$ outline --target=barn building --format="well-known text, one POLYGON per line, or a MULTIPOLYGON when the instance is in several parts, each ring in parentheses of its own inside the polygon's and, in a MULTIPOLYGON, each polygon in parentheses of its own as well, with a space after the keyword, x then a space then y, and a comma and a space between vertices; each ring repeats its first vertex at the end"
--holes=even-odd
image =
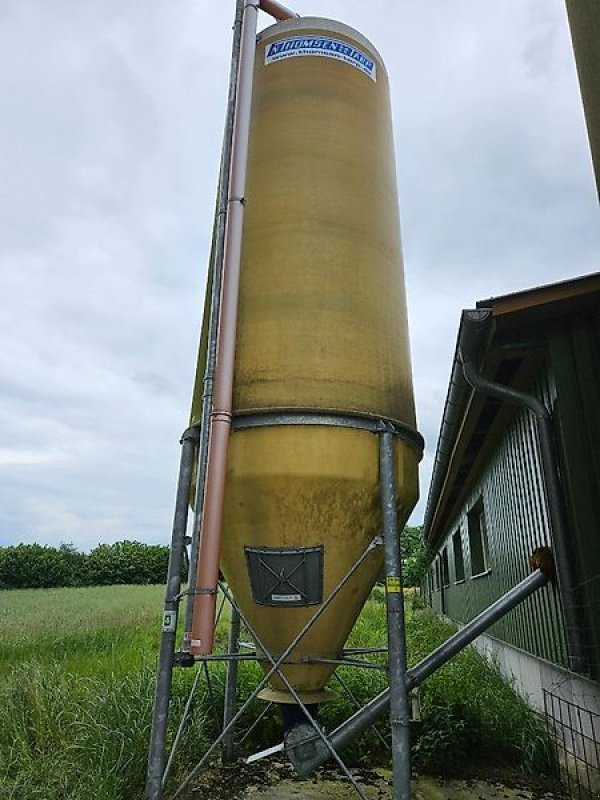
POLYGON ((434 610, 459 624, 467 622, 527 575, 529 555, 540 546, 552 547, 558 566, 556 586, 537 592, 477 640, 477 647, 494 661, 532 706, 556 720, 564 744, 585 764, 597 764, 600 738, 600 273, 596 274, 478 302, 475 309, 462 312, 449 388, 443 414, 425 516, 424 536, 434 555, 422 591, 434 610), (553 491, 536 418, 531 410, 481 389, 490 381, 534 398, 547 408, 555 482, 553 491), (561 542, 552 523, 552 504, 563 521, 561 542), (465 377, 465 361, 482 386, 475 390, 465 377))

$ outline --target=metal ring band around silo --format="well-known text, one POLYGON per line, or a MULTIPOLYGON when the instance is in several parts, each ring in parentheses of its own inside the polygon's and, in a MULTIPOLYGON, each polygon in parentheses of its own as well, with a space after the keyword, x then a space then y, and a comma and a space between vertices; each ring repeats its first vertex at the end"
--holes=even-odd
POLYGON ((422 454, 424 447, 424 440, 420 433, 395 421, 384 418, 317 410, 303 411, 289 411, 278 410, 234 414, 232 423, 234 432, 260 427, 268 427, 282 425, 294 425, 325 426, 355 429, 367 431, 375 434, 385 432, 391 433, 397 438, 405 442, 422 454))

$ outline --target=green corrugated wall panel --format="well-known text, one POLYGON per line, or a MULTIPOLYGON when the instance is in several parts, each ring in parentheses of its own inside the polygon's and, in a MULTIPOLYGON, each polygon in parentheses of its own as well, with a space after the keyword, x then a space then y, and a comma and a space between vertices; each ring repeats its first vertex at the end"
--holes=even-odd
MULTIPOLYGON (((481 475, 457 519, 448 528, 439 550, 448 545, 451 584, 447 591, 446 615, 459 622, 467 622, 527 575, 529 556, 537 547, 550 544, 549 523, 544 491, 538 441, 534 422, 529 412, 523 411, 517 415, 481 475), (482 497, 486 520, 491 571, 485 575, 473 578, 468 533, 468 512, 477 502, 482 497), (452 536, 458 529, 461 533, 466 577, 465 583, 456 584, 452 536)), ((535 594, 511 612, 490 630, 490 634, 519 648, 559 665, 566 666, 564 635, 559 604, 554 588, 548 587, 535 594)), ((537 382, 535 393, 552 408, 556 392, 545 371, 537 382)), ((440 591, 432 595, 432 606, 441 612, 440 591)))

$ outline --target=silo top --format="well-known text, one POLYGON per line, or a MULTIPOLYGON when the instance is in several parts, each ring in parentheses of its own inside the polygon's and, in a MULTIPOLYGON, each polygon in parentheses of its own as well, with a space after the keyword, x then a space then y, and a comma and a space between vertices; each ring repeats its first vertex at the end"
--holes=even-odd
MULTIPOLYGON (((296 33, 314 31, 320 34, 326 32, 339 35, 351 40, 365 50, 367 56, 371 56, 377 61, 376 70, 382 70, 387 79, 387 72, 383 61, 378 51, 364 35, 346 24, 333 20, 317 17, 299 17, 276 23, 262 30, 257 37, 257 42, 265 42, 286 33, 296 33)), ((342 51, 340 55, 345 55, 342 51)), ((326 53, 324 49, 322 54, 326 53)))

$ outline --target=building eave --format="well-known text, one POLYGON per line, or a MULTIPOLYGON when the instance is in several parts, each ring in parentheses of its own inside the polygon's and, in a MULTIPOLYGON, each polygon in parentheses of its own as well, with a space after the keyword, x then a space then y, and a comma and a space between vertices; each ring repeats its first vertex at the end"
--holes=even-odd
MULTIPOLYGON (((583 277, 478 302, 475 309, 464 310, 461 315, 449 386, 442 418, 425 514, 423 534, 426 542, 433 547, 443 533, 457 488, 453 485, 462 474, 456 463, 465 456, 465 438, 473 435, 473 425, 469 426, 469 416, 481 412, 482 406, 473 411, 477 403, 473 391, 464 378, 462 366, 464 356, 468 354, 487 377, 497 380, 503 365, 508 367, 507 356, 503 349, 508 341, 519 344, 522 362, 540 347, 539 325, 549 319, 588 309, 600 308, 600 272, 583 277)), ((513 379, 517 371, 513 369, 510 374, 513 379)), ((478 432, 480 443, 485 438, 478 432)))

